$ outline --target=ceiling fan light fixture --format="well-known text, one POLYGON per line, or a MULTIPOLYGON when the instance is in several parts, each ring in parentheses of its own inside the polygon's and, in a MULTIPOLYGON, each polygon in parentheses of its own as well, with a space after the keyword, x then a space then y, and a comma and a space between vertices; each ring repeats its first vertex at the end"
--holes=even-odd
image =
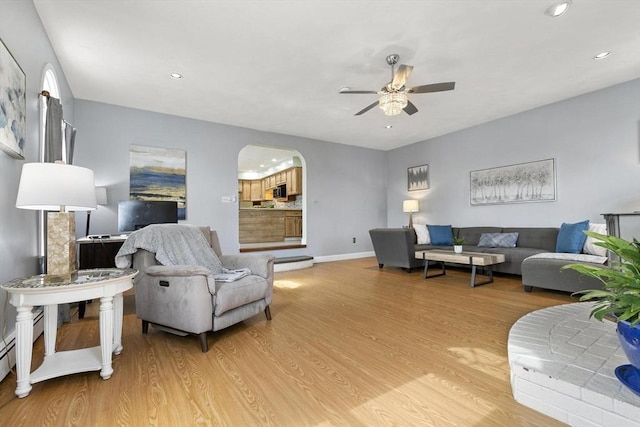
POLYGON ((383 110, 384 114, 388 116, 392 116, 399 115, 408 104, 408 99, 406 93, 402 92, 389 92, 381 95, 379 102, 379 108, 383 110))

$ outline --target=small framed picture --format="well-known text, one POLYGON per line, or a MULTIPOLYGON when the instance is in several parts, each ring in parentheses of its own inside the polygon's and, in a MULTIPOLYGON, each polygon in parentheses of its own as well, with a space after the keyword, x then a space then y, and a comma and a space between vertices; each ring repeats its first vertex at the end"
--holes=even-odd
POLYGON ((429 189, 428 172, 428 165, 419 165, 421 166, 408 167, 408 191, 412 191, 429 189))

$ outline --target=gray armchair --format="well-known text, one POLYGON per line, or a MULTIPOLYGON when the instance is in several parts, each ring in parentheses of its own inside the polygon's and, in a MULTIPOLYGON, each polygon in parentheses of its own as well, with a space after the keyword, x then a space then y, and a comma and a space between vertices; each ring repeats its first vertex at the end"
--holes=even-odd
POLYGON ((199 334, 202 352, 208 352, 207 332, 221 330, 264 311, 267 320, 271 320, 270 305, 272 300, 274 259, 272 255, 252 254, 222 255, 216 230, 205 227, 200 227, 207 241, 219 258, 224 268, 232 270, 243 268, 250 268, 252 274, 233 282, 216 282, 211 271, 204 267, 196 265, 160 265, 156 260, 155 254, 143 249, 138 249, 133 255, 133 268, 140 270, 135 279, 135 300, 137 317, 142 320, 142 332, 147 334, 149 324, 158 325, 161 329, 181 335, 199 334))
POLYGON ((414 229, 392 228, 369 229, 369 231, 379 268, 383 268, 384 265, 394 266, 403 268, 410 272, 415 268, 423 268, 425 260, 415 258, 415 251, 417 250, 415 246, 416 235, 414 229))

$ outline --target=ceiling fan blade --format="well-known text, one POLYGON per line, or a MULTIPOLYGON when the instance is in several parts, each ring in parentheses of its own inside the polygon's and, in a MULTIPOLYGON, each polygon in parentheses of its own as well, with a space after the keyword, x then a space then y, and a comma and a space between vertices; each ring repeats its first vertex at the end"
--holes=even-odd
POLYGON ((405 91, 408 93, 427 93, 452 90, 455 88, 455 82, 444 82, 446 83, 441 83, 425 85, 410 88, 405 91))
POLYGON ((376 101, 363 109, 354 115, 361 115, 366 112, 377 106, 379 103, 379 101, 376 101))
POLYGON ((404 111, 409 115, 411 115, 417 112, 418 112, 418 110, 416 106, 410 101, 407 101, 407 106, 402 110, 404 111))
POLYGON ((391 87, 397 90, 404 86, 412 71, 413 67, 414 66, 410 66, 402 64, 394 74, 393 79, 391 83, 391 87))
POLYGON ((379 92, 375 91, 371 91, 357 90, 351 91, 353 90, 342 90, 344 91, 339 91, 340 94, 376 94, 379 92))

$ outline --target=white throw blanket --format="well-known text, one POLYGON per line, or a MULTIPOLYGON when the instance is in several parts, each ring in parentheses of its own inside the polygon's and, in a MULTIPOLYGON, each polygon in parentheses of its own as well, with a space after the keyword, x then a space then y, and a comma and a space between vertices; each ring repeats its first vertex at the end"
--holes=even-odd
POLYGON ((163 265, 198 265, 208 268, 214 275, 222 272, 222 265, 218 257, 208 243, 199 227, 191 225, 163 224, 154 224, 131 233, 118 252, 115 258, 117 268, 126 268, 132 265, 132 256, 139 248, 155 253, 156 260, 163 265))
POLYGON ((564 260, 568 261, 583 262, 588 262, 592 263, 603 264, 607 261, 607 257, 585 254, 561 253, 540 253, 531 256, 528 258, 551 259, 564 260))

